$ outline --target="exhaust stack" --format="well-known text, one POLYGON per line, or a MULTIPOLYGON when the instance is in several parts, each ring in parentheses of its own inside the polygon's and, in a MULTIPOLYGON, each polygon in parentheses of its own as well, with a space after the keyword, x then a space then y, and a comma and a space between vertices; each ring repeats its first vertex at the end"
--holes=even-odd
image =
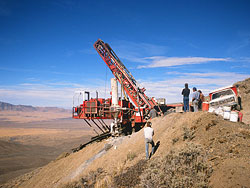
POLYGON ((117 79, 115 78, 111 78, 111 84, 112 98, 112 105, 113 107, 117 107, 118 105, 118 86, 117 79))

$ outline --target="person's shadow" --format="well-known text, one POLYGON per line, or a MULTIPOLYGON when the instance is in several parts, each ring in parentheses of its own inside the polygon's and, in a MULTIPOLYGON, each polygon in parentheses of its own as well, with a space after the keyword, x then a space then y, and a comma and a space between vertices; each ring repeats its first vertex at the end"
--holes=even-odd
POLYGON ((154 147, 154 153, 152 154, 151 152, 149 158, 151 158, 153 154, 155 154, 160 145, 160 141, 157 141, 156 145, 154 147))

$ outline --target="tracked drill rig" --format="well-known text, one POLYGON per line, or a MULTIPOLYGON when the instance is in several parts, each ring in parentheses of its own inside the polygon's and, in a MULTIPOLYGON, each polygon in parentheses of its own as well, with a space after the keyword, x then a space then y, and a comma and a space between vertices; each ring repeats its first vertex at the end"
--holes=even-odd
POLYGON ((116 78, 111 79, 111 83, 112 97, 107 99, 102 98, 98 98, 98 93, 95 98, 90 98, 89 92, 80 92, 80 94, 84 95, 83 103, 78 106, 73 106, 73 118, 78 119, 84 119, 87 124, 91 127, 90 121, 94 122, 94 123, 102 132, 109 131, 119 133, 124 132, 128 132, 134 128, 139 127, 144 125, 151 109, 158 107, 158 105, 154 98, 149 98, 145 93, 145 88, 140 88, 136 80, 129 71, 124 65, 109 45, 105 43, 100 39, 99 39, 94 43, 94 47, 103 60, 109 68, 115 77, 116 78), (118 86, 117 81, 120 83, 122 92, 124 95, 123 99, 118 97, 118 86), (104 119, 112 119, 111 127, 105 124, 104 119), (96 120, 100 123, 98 125, 95 120, 96 120))

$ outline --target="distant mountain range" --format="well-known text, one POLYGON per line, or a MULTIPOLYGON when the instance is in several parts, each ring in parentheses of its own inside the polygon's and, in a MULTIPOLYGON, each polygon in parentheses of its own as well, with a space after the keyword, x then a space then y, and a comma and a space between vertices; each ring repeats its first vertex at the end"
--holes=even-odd
POLYGON ((30 105, 14 105, 9 103, 3 102, 0 101, 0 111, 15 111, 32 112, 36 111, 41 112, 69 112, 70 110, 62 108, 54 107, 34 107, 30 105))

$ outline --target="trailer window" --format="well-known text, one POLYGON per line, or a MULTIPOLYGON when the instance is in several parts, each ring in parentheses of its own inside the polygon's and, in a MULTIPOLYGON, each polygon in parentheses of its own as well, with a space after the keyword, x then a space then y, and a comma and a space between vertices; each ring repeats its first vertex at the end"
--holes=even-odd
POLYGON ((215 93, 212 95, 212 99, 215 99, 223 97, 229 95, 233 95, 233 91, 230 89, 231 90, 220 91, 222 92, 215 93))

